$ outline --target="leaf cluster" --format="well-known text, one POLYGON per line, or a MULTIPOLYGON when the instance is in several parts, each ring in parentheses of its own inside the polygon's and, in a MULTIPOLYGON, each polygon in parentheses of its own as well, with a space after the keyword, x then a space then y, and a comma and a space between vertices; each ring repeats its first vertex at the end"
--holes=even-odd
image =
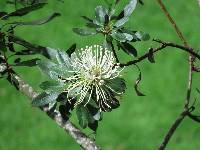
POLYGON ((120 13, 116 15, 116 5, 120 4, 119 3, 119 0, 115 0, 117 1, 113 4, 109 4, 108 8, 107 8, 103 6, 97 6, 95 9, 95 17, 96 18, 92 19, 86 16, 82 16, 82 17, 86 22, 86 27, 88 28, 73 28, 73 31, 78 34, 82 36, 89 36, 98 34, 102 34, 104 37, 104 44, 103 42, 104 47, 108 48, 109 49, 114 50, 114 41, 120 51, 120 49, 122 50, 126 53, 133 56, 137 57, 137 51, 135 47, 130 43, 133 43, 139 41, 146 41, 150 39, 150 35, 146 33, 141 31, 137 31, 130 29, 129 29, 124 26, 129 20, 131 15, 135 9, 137 4, 137 0, 130 0, 129 2, 120 13))

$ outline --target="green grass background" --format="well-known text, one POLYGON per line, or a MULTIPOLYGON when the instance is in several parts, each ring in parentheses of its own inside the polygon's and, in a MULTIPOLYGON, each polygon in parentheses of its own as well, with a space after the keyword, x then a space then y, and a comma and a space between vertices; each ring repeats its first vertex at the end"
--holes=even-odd
MULTIPOLYGON (((169 48, 155 55, 156 63, 152 65, 146 60, 138 64, 142 71, 142 80, 140 88, 147 96, 143 97, 137 97, 133 86, 138 74, 135 67, 126 68, 123 74, 127 84, 128 88, 124 96, 121 101, 121 107, 109 113, 105 113, 103 121, 99 124, 99 128, 97 134, 97 143, 105 150, 153 150, 157 149, 167 131, 172 123, 182 110, 184 101, 186 95, 188 63, 187 54, 173 48, 169 48)), ((16 91, 14 87, 10 86, 6 80, 0 80, 0 150, 78 150, 79 146, 74 142, 72 138, 68 135, 43 113, 39 109, 31 107, 27 97, 16 91)), ((61 12, 62 16, 45 25, 32 27, 30 26, 18 28, 17 35, 26 39, 32 42, 51 47, 66 50, 72 43, 77 43, 78 47, 84 47, 85 45, 100 44, 102 39, 100 36, 92 37, 80 37, 72 32, 72 27, 83 27, 84 22, 79 16, 84 15, 92 17, 94 13, 94 7, 101 4, 105 5, 104 1, 87 0, 65 0, 65 3, 50 1, 49 5, 43 9, 26 16, 26 20, 31 20, 39 17, 46 16, 54 11, 61 12)), ((158 38, 163 40, 181 43, 176 34, 157 4, 155 0, 146 0, 144 6, 139 5, 131 17, 131 21, 125 25, 135 30, 140 30, 148 32, 152 38, 158 38)), ((187 1, 189 0, 166 0, 165 2, 167 7, 183 32, 190 45, 195 48, 200 48, 199 38, 200 36, 200 8, 195 0, 187 1)), ((200 125, 186 118, 178 129, 167 147, 168 150, 196 150, 200 149, 200 125)), ((47 78, 39 72, 37 68, 23 68, 15 68, 27 82, 39 91, 38 84, 43 81, 47 78)), ((140 55, 146 52, 148 47, 156 45, 151 42, 143 42, 135 44, 140 55)), ((119 53, 122 62, 134 59, 125 54, 119 53)), ((200 76, 195 73, 194 88, 199 87, 200 76)), ((5 5, 3 0, 0 3, 0 10, 10 9, 5 5)), ((128 0, 124 0, 118 8, 120 11, 128 0)), ((196 97, 199 103, 199 97, 197 93, 193 92, 193 101, 196 97)), ((200 105, 197 105, 197 112, 199 111, 200 105)))

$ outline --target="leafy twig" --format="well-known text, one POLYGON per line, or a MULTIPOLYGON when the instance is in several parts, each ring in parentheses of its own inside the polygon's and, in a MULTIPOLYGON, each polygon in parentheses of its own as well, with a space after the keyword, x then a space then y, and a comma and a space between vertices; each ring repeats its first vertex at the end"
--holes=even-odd
MULTIPOLYGON (((184 46, 170 42, 166 42, 156 39, 152 40, 161 44, 159 47, 155 48, 152 49, 151 53, 155 53, 164 49, 168 47, 172 47, 177 48, 184 51, 189 53, 194 56, 200 60, 200 55, 195 51, 198 51, 194 49, 189 47, 184 46)), ((120 65, 121 67, 128 66, 139 63, 140 62, 144 60, 145 59, 147 59, 150 54, 149 50, 148 52, 136 59, 128 62, 126 63, 121 63, 120 65)))

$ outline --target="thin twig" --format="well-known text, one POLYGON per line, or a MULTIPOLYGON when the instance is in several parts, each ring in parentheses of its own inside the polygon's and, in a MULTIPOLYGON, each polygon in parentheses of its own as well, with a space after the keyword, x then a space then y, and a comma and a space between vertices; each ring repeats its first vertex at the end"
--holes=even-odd
POLYGON ((188 117, 197 122, 200 123, 200 116, 198 116, 194 115, 190 113, 189 112, 188 117))
MULTIPOLYGON (((177 48, 186 52, 187 52, 196 57, 200 60, 200 56, 196 51, 198 50, 195 50, 192 48, 187 47, 180 45, 170 42, 166 42, 156 39, 152 40, 161 44, 158 48, 153 48, 152 54, 153 53, 155 53, 164 49, 168 47, 172 47, 177 48)), ((148 58, 149 54, 149 52, 146 53, 138 58, 138 59, 133 60, 125 63, 121 63, 120 66, 121 67, 128 66, 139 63, 140 62, 147 58, 148 58)))
POLYGON ((172 125, 171 128, 170 128, 165 136, 165 137, 162 143, 159 148, 159 150, 164 150, 170 139, 176 130, 183 120, 188 114, 188 109, 185 109, 178 117, 172 125))
MULTIPOLYGON (((160 146, 159 150, 164 150, 169 141, 174 133, 174 132, 181 123, 185 117, 185 116, 189 114, 187 113, 189 109, 189 106, 191 95, 193 71, 193 66, 194 54, 193 56, 190 52, 189 59, 189 70, 188 85, 186 98, 183 112, 180 115, 177 119, 175 123, 173 124, 172 125, 170 129, 166 135, 161 145, 160 146)), ((178 36, 184 44, 184 46, 189 48, 189 46, 187 42, 182 33, 178 27, 176 23, 171 16, 167 10, 165 6, 162 1, 163 0, 157 0, 158 3, 164 13, 174 28, 178 36)))

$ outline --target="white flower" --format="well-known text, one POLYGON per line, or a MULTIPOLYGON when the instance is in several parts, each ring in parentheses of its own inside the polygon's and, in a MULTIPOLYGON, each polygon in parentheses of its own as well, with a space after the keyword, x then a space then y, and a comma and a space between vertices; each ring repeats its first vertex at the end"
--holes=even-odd
POLYGON ((97 45, 96 45, 88 47, 88 45, 85 49, 81 49, 78 53, 73 53, 71 56, 71 60, 70 62, 72 70, 68 72, 73 72, 73 75, 68 77, 69 78, 65 78, 65 80, 69 81, 69 85, 68 85, 66 90, 64 91, 68 92, 68 98, 73 98, 77 97, 78 99, 76 103, 75 102, 75 106, 82 103, 82 104, 87 105, 90 101, 92 96, 95 92, 95 98, 101 110, 102 106, 104 106, 108 108, 111 108, 110 104, 113 103, 112 98, 112 94, 107 91, 110 91, 118 95, 123 94, 116 91, 108 83, 108 81, 112 81, 114 79, 118 77, 123 68, 121 68, 117 65, 115 63, 115 59, 112 52, 107 49, 105 49, 101 46, 97 45))

